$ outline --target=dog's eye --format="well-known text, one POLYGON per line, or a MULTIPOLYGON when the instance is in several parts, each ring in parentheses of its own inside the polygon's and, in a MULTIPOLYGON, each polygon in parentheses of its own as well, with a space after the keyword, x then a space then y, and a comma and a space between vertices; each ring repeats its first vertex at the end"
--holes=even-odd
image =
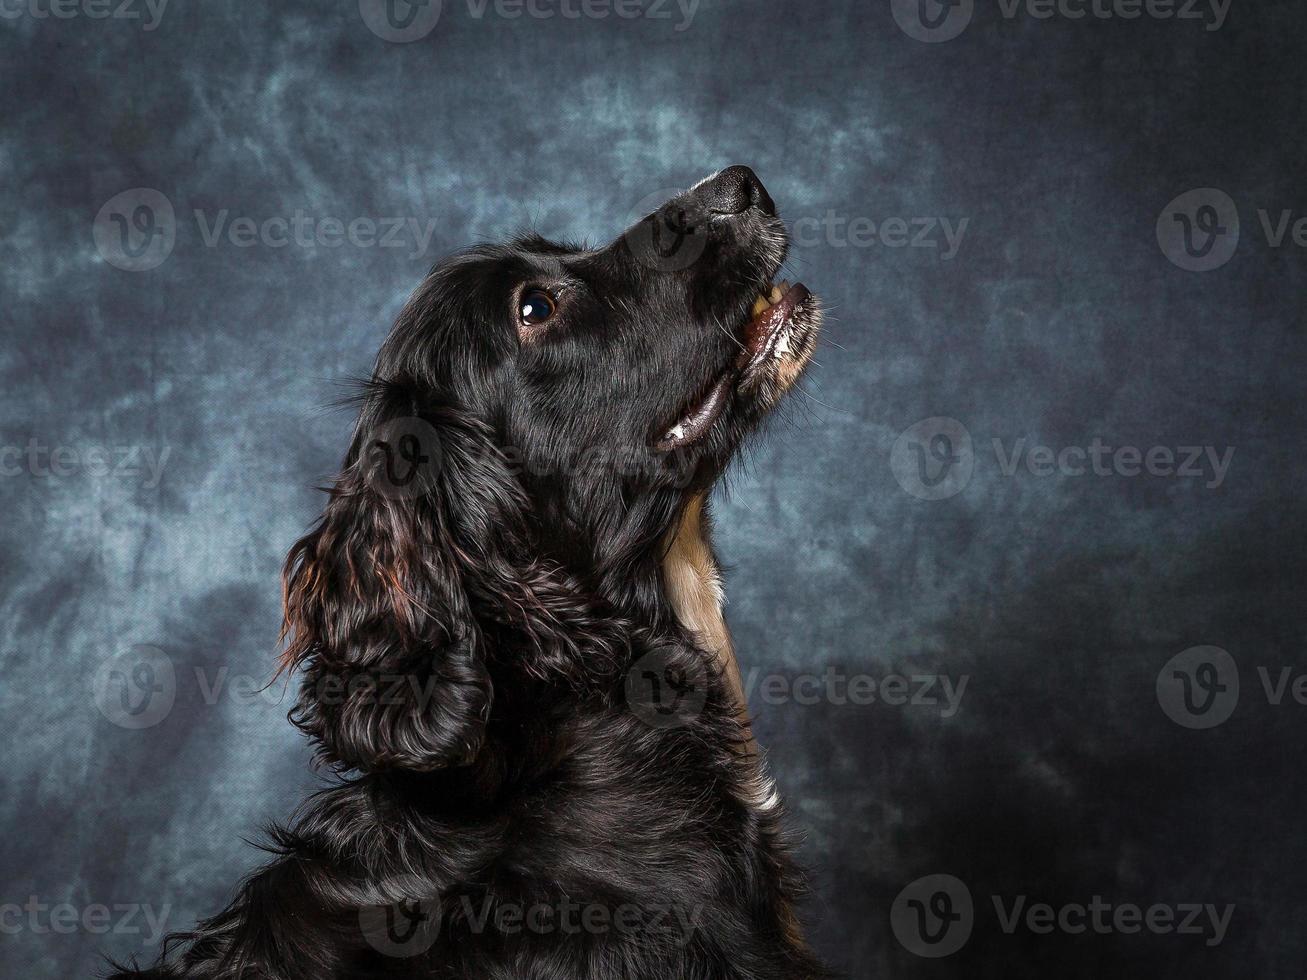
POLYGON ((537 289, 532 289, 525 292, 521 299, 520 317, 522 325, 533 327, 541 325, 553 317, 557 308, 555 299, 547 292, 537 289))

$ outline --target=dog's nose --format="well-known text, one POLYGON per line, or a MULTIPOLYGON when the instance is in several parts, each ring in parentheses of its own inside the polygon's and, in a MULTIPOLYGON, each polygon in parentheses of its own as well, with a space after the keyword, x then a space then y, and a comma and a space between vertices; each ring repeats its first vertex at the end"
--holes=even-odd
POLYGON ((738 215, 755 208, 770 214, 775 214, 775 205, 762 183, 751 168, 737 165, 725 169, 699 188, 697 192, 706 208, 712 213, 720 215, 738 215))

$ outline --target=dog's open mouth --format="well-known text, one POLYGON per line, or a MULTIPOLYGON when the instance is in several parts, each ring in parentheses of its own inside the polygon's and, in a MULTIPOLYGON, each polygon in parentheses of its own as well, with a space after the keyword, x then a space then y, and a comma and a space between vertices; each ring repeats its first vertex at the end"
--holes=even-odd
POLYGON ((694 443, 706 436, 728 407, 737 390, 754 387, 765 377, 772 377, 781 388, 787 388, 797 377, 809 356, 814 325, 810 318, 800 316, 812 297, 809 291, 802 283, 791 285, 783 280, 780 284, 766 283, 754 302, 750 318, 738 333, 741 349, 731 365, 703 392, 690 403, 690 407, 654 446, 659 451, 668 451, 694 443))
POLYGON ((784 281, 778 285, 772 285, 768 295, 759 295, 752 309, 753 318, 745 325, 743 336, 744 347, 735 365, 744 376, 773 359, 782 359, 791 352, 795 312, 810 298, 809 290, 801 283, 792 285, 784 281))

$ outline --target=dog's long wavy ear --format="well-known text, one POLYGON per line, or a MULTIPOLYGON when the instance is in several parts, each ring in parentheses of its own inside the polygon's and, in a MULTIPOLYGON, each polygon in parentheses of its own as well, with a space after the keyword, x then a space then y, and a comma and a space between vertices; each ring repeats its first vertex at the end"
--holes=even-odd
POLYGON ((520 491, 486 426, 455 405, 424 400, 417 385, 391 380, 368 384, 352 444, 321 519, 290 551, 283 574, 285 666, 303 669, 302 688, 290 720, 320 743, 320 756, 340 769, 427 771, 471 762, 481 745, 493 695, 481 630, 472 597, 485 587, 468 579, 504 578, 523 506, 520 491))

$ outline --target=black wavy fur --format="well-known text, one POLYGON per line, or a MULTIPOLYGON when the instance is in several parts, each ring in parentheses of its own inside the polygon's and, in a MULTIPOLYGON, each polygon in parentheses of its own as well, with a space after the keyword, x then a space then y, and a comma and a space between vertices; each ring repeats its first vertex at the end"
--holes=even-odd
MULTIPOLYGON (((735 372, 750 306, 785 258, 786 234, 752 172, 734 167, 673 201, 604 250, 572 248, 532 238, 472 250, 436 266, 403 309, 364 389, 353 441, 319 522, 291 549, 285 572, 286 665, 303 676, 292 721, 312 738, 336 777, 271 836, 272 861, 246 879, 229 906, 188 933, 170 936, 153 968, 114 966, 113 978, 258 978, 264 980, 394 977, 454 980, 808 980, 826 975, 801 941, 792 907, 803 886, 787 854, 780 814, 725 684, 669 605, 660 560, 688 501, 705 493, 787 386, 766 367, 736 383, 723 418, 694 446, 660 453, 656 441, 722 374, 735 372), (681 715, 637 710, 629 679, 652 664, 655 681, 695 680, 702 702, 681 715), (528 289, 547 290, 557 309, 543 325, 522 325, 517 311, 528 289), (697 254, 681 264, 673 246, 688 234, 697 254)), ((798 314, 816 320, 815 301, 798 314)))

